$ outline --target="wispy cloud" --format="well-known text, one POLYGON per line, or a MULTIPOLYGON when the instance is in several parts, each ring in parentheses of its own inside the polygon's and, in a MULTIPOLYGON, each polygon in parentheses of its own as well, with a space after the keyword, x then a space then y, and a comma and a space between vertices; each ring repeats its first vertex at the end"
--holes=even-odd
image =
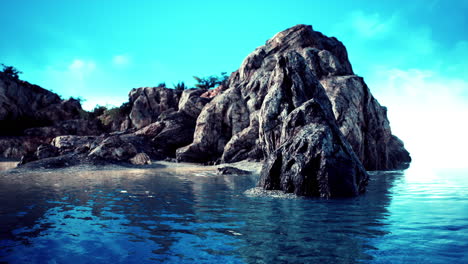
POLYGON ((115 55, 112 60, 112 63, 116 66, 122 67, 123 66, 127 66, 130 62, 130 56, 123 54, 119 55, 115 55))
POLYGON ((385 36, 386 34, 391 33, 391 30, 395 27, 397 16, 395 15, 388 18, 384 18, 378 13, 367 14, 360 10, 351 13, 348 25, 352 27, 352 29, 362 37, 368 38, 385 36))
POLYGON ((87 76, 96 70, 96 64, 94 61, 90 60, 89 61, 80 59, 75 59, 69 64, 68 68, 68 72, 73 75, 80 81, 84 81, 87 76))

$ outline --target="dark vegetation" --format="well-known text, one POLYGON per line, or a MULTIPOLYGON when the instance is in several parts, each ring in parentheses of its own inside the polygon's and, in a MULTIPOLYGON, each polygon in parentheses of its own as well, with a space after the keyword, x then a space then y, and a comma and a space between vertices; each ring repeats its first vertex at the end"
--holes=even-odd
POLYGON ((15 79, 19 79, 19 74, 22 74, 22 72, 17 69, 16 68, 12 66, 8 66, 4 64, 1 64, 2 68, 3 68, 1 72, 6 75, 10 77, 15 79))
POLYGON ((226 72, 222 72, 220 76, 213 75, 201 78, 202 77, 193 76, 197 83, 195 85, 196 88, 205 89, 209 89, 222 84, 225 84, 229 77, 226 72))
POLYGON ((186 89, 190 89, 189 88, 187 85, 186 86, 184 82, 180 82, 176 84, 173 84, 175 90, 182 91, 186 89))

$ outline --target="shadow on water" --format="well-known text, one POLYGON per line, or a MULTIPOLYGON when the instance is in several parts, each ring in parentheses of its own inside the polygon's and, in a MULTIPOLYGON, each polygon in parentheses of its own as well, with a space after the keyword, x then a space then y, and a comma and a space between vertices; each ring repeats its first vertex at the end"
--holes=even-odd
POLYGON ((400 172, 373 173, 367 194, 352 199, 330 200, 297 198, 292 199, 245 195, 244 191, 255 186, 257 176, 216 176, 213 169, 192 167, 188 168, 116 169, 111 167, 103 169, 80 168, 51 171, 6 173, 0 174, 0 260, 12 263, 34 262, 67 263, 101 263, 106 262, 129 263, 349 263, 373 261, 368 250, 378 250, 368 241, 387 234, 386 221, 389 214, 388 207, 392 199, 391 188, 403 177, 400 172))

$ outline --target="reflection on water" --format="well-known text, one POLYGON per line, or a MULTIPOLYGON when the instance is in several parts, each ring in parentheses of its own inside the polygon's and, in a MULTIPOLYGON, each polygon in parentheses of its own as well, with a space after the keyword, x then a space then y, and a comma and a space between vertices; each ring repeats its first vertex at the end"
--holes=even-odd
POLYGON ((255 186, 257 176, 216 176, 214 168, 182 167, 173 168, 163 167, 150 169, 88 168, 33 172, 0 173, 0 261, 14 263, 273 263, 468 263, 466 253, 468 249, 468 175, 461 171, 425 172, 410 170, 404 172, 374 172, 366 195, 351 199, 331 200, 296 198, 289 199, 246 191, 255 186))

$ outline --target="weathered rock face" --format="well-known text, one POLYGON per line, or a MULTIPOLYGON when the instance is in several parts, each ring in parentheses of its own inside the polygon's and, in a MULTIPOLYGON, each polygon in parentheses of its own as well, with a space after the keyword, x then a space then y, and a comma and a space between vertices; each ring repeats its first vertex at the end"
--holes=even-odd
POLYGON ((178 107, 178 111, 172 110, 168 110, 160 113, 157 119, 157 121, 135 132, 136 135, 142 135, 148 138, 151 138, 152 145, 156 152, 163 156, 173 158, 178 148, 188 145, 193 141, 193 137, 196 121, 196 119, 205 105, 212 100, 210 99, 199 96, 207 91, 203 89, 191 89, 183 91, 178 107))
MULTIPOLYGON (((72 135, 55 137, 51 142, 51 147, 56 149, 60 155, 68 156, 69 161, 66 163, 70 165, 83 164, 97 164, 109 162, 114 163, 129 163, 137 165, 141 165, 150 164, 152 158, 157 160, 169 157, 175 157, 175 150, 192 142, 196 119, 201 109, 212 99, 202 98, 199 96, 207 90, 187 90, 183 92, 183 99, 178 102, 179 111, 176 111, 172 108, 159 112, 155 122, 135 131, 134 128, 123 131, 114 132, 110 134, 103 134, 99 136, 82 136, 72 135)), ((42 167, 49 167, 46 161, 39 160, 37 155, 31 154, 24 159, 22 164, 35 163, 27 165, 32 168, 39 166, 42 167)), ((48 159, 52 167, 64 166, 63 158, 48 159)), ((39 130, 33 128, 30 133, 39 130)))
POLYGON ((0 126, 1 128, 0 135, 21 135, 24 129, 32 127, 50 126, 66 120, 75 119, 79 119, 81 107, 79 101, 73 99, 65 100, 61 100, 59 96, 36 85, 32 85, 27 82, 12 78, 0 72, 0 126))
POLYGON ((279 147, 269 155, 262 169, 259 185, 268 190, 281 190, 299 195, 326 197, 355 196, 365 191, 368 179, 366 171, 342 135, 334 121, 324 110, 325 106, 315 99, 311 99, 297 108, 288 115, 282 124, 278 138, 279 147))
POLYGON ((176 90, 163 87, 143 87, 145 88, 132 89, 129 94, 130 104, 133 106, 129 116, 133 126, 138 129, 146 126, 156 121, 158 117, 161 113, 170 109, 174 110, 178 110, 178 105, 181 94, 181 92, 176 90))
POLYGON ((189 89, 183 91, 179 102, 178 107, 179 111, 184 113, 195 119, 197 118, 203 108, 207 103, 211 101, 211 98, 201 97, 208 91, 205 89, 189 89))
POLYGON ((83 152, 92 148, 94 144, 93 144, 97 139, 98 141, 98 137, 94 136, 76 136, 70 135, 68 136, 60 136, 56 137, 51 141, 51 145, 57 148, 61 154, 64 154, 72 152, 76 150, 80 149, 80 152, 83 152))
POLYGON ((157 123, 155 124, 160 124, 162 128, 160 132, 151 139, 153 147, 160 153, 164 156, 169 157, 174 157, 177 149, 191 143, 193 139, 193 135, 195 127, 195 118, 188 115, 181 111, 176 112, 174 111, 172 112, 168 112, 161 114, 157 123))
POLYGON ((307 101, 313 98, 323 104, 326 112, 336 116, 339 120, 338 125, 348 139, 367 169, 390 169, 410 159, 402 144, 395 143, 388 124, 385 108, 381 107, 372 96, 365 85, 361 92, 356 94, 346 82, 338 82, 342 79, 359 79, 353 72, 344 45, 336 39, 326 37, 319 32, 313 31, 311 26, 298 25, 277 34, 264 45, 258 48, 246 58, 239 69, 230 76, 227 87, 202 110, 197 120, 193 143, 177 151, 177 158, 182 161, 205 162, 220 159, 224 162, 233 162, 248 158, 260 159, 275 151, 279 147, 280 129, 289 113, 307 101), (351 96, 361 102, 362 107, 357 107, 350 112, 340 109, 340 113, 328 111, 330 105, 329 96, 334 107, 351 96), (346 116, 359 111, 363 112, 362 119, 349 117, 350 120, 361 120, 364 122, 341 122, 337 115, 346 116), (367 131, 363 136, 363 140, 352 140, 354 136, 358 139, 358 133, 348 133, 348 131, 367 131), (337 83, 335 87, 338 91, 332 97, 329 83, 337 83), (323 86, 327 88, 326 93, 323 86))
POLYGON ((19 159, 26 154, 31 152, 35 152, 39 145, 49 142, 50 138, 38 137, 25 136, 21 136, 15 137, 10 136, 8 137, 0 137, 0 157, 10 159, 19 159))
POLYGON ((102 143, 98 146, 91 150, 88 156, 92 158, 96 158, 111 161, 125 161, 130 159, 137 154, 137 149, 132 143, 124 141, 118 136, 114 136, 105 139, 102 143))
POLYGON ((102 133, 102 128, 99 122, 95 120, 84 120, 81 116, 83 112, 79 101, 74 99, 63 100, 56 94, 37 86, 0 73, 0 135, 2 144, 0 144, 0 157, 7 158, 18 159, 29 152, 32 157, 38 146, 42 144, 49 144, 51 139, 59 135, 96 135, 102 133))
POLYGON ((351 145, 358 156, 363 163, 367 170, 383 170, 399 168, 406 162, 412 161, 409 154, 404 147, 402 142, 396 137, 392 135, 389 122, 387 118, 387 109, 381 106, 373 96, 361 77, 353 75, 335 76, 322 79, 321 83, 324 87, 328 95, 333 106, 333 111, 339 126, 343 134, 351 145))

